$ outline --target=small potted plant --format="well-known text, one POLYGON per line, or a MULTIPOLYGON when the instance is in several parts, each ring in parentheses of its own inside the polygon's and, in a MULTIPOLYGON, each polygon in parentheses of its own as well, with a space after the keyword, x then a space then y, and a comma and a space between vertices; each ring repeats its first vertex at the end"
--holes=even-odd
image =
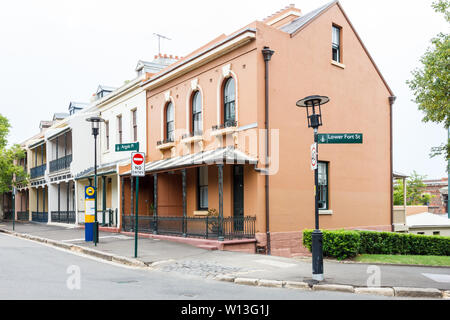
POLYGON ((210 220, 208 219, 208 228, 210 232, 214 234, 218 234, 219 228, 219 214, 217 210, 215 209, 208 209, 208 218, 212 218, 214 218, 210 220))

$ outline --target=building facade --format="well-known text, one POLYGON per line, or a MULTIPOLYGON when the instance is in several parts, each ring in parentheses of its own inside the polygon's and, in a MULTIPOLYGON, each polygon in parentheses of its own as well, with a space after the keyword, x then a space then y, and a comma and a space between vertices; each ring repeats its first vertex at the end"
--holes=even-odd
POLYGON ((263 20, 253 22, 228 36, 223 34, 185 57, 156 56, 153 62, 139 61, 136 69, 137 77, 118 88, 99 86, 89 104, 70 103, 69 114, 27 144, 27 163, 32 178, 22 197, 29 200, 20 207, 28 210, 30 219, 37 222, 84 224, 84 187, 93 185, 94 141, 87 118, 97 114, 105 120, 101 125, 97 152, 99 181, 97 191, 100 223, 105 226, 114 226, 125 232, 134 231, 136 203, 138 206, 139 230, 155 236, 175 237, 188 241, 201 238, 203 247, 287 256, 299 255, 306 251, 301 245, 302 230, 314 227, 314 177, 310 167, 310 147, 313 142, 313 131, 307 127, 305 110, 296 107, 296 102, 306 96, 318 94, 328 96, 332 101, 322 108, 323 122, 320 133, 362 133, 364 144, 344 145, 319 145, 319 168, 320 227, 324 229, 357 229, 392 230, 394 222, 392 206, 392 106, 396 99, 338 1, 334 1, 307 14, 290 6, 263 20), (130 175, 130 152, 117 153, 114 145, 139 142, 141 151, 146 153, 145 166, 146 176, 140 179, 139 194, 135 193, 135 181, 130 175))
MULTIPOLYGON (((147 223, 144 228, 153 233, 189 237, 198 235, 214 240, 225 240, 253 238, 254 243, 237 242, 236 250, 259 250, 282 256, 301 254, 301 230, 314 227, 314 184, 309 159, 312 131, 307 128, 305 112, 295 106, 297 100, 313 94, 324 94, 332 100, 323 110, 324 126, 319 129, 323 132, 364 133, 364 145, 322 145, 319 154, 321 205, 320 222, 323 229, 355 228, 392 230, 392 148, 391 109, 395 98, 338 2, 333 2, 305 15, 300 15, 299 10, 289 7, 265 20, 252 23, 231 35, 220 37, 148 79, 142 86, 147 92, 147 144, 146 175, 139 198, 139 208, 147 208, 139 218, 147 223), (265 142, 266 124, 268 129, 267 164, 265 142), (275 51, 272 58, 266 56, 268 50, 275 51), (215 229, 210 225, 218 221, 219 227, 215 229)), ((133 224, 126 186, 123 204, 124 226, 133 224)), ((129 165, 120 169, 123 177, 129 176, 129 165)))
POLYGON ((437 214, 444 214, 449 212, 447 208, 448 204, 448 191, 443 189, 448 188, 448 178, 443 178, 439 179, 425 180, 423 181, 426 186, 425 192, 430 194, 432 197, 428 207, 429 208, 429 212, 437 214))

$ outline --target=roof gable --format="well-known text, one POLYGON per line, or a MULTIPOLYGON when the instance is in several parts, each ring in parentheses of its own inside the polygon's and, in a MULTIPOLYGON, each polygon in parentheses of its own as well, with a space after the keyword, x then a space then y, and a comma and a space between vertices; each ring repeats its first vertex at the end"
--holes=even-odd
POLYGON ((379 75, 385 86, 391 95, 394 96, 394 94, 390 87, 381 73, 378 67, 370 54, 356 30, 346 14, 338 0, 335 0, 293 21, 280 29, 285 32, 290 34, 291 38, 295 36, 310 24, 335 5, 337 5, 339 9, 342 13, 363 49, 379 75))

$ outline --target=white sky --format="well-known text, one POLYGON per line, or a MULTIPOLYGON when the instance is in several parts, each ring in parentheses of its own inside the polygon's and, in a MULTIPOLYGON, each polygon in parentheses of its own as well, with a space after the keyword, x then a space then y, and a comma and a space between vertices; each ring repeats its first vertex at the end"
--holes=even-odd
MULTIPOLYGON (((66 112, 70 101, 87 102, 99 84, 119 86, 125 81, 135 77, 134 69, 139 59, 152 60, 158 49, 157 40, 152 33, 159 33, 168 36, 172 41, 162 40, 162 52, 183 56, 223 33, 228 34, 255 20, 260 20, 291 3, 306 13, 330 1, 328 0, 228 0, 154 1, 78 0, 74 1, 48 0, 18 0, 12 1, 0 0, 0 113, 9 118, 12 125, 10 139, 11 143, 19 143, 38 132, 39 120, 51 119, 54 112, 66 112)), ((408 1, 378 0, 340 0, 343 7, 398 99, 394 111, 394 170, 410 174, 414 170, 431 178, 447 177, 444 157, 429 159, 430 148, 446 142, 447 132, 441 126, 421 123, 422 115, 412 101, 413 97, 405 82, 430 43, 430 39, 438 33, 448 31, 448 27, 443 18, 431 9, 432 0, 408 1)))

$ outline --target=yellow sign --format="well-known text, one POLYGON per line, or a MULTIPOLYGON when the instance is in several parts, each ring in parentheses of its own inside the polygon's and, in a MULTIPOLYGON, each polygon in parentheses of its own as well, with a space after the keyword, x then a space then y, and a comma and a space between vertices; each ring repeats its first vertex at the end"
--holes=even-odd
POLYGON ((95 189, 93 187, 90 187, 86 188, 86 195, 89 196, 93 196, 95 193, 95 189))

